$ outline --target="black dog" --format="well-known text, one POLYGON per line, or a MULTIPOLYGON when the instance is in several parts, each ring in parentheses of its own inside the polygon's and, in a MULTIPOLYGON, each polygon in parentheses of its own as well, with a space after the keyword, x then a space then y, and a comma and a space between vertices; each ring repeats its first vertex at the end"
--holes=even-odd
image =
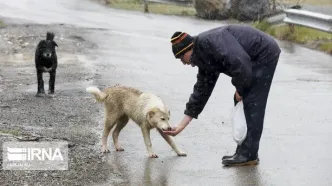
POLYGON ((38 89, 36 96, 41 97, 45 95, 44 87, 43 74, 44 72, 48 72, 50 73, 49 86, 49 91, 48 93, 53 96, 54 94, 55 79, 56 75, 57 61, 57 57, 55 47, 56 46, 58 47, 57 43, 53 40, 54 38, 54 33, 48 32, 47 33, 46 40, 41 40, 38 45, 35 52, 35 65, 37 73, 38 89))

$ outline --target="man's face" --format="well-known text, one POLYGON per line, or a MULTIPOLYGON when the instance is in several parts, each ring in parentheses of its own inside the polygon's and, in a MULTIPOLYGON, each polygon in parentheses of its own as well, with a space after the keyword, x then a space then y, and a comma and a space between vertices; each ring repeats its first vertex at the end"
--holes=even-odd
POLYGON ((192 52, 192 50, 190 50, 188 51, 181 56, 180 55, 181 62, 185 65, 190 65, 190 60, 192 52))

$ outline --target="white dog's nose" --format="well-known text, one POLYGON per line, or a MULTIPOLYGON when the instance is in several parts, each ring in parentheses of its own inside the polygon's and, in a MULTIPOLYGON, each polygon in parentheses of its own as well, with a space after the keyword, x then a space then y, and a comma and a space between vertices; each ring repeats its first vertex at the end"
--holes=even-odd
POLYGON ((172 129, 172 127, 163 127, 162 130, 165 131, 171 131, 172 129))

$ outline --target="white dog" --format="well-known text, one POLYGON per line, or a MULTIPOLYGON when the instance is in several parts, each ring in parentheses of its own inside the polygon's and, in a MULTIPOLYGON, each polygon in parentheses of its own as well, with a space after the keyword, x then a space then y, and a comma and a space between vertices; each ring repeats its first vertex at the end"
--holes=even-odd
POLYGON ((102 138, 102 152, 109 152, 107 145, 107 138, 112 128, 116 125, 112 135, 113 137, 113 141, 116 151, 123 151, 124 149, 120 147, 118 140, 119 133, 128 122, 131 119, 140 126, 143 134, 144 140, 150 158, 157 158, 158 156, 153 152, 150 137, 150 129, 156 128, 161 135, 168 143, 177 154, 179 156, 186 156, 186 154, 178 149, 171 137, 162 133, 163 130, 170 130, 171 128, 169 124, 170 112, 164 103, 161 98, 151 93, 144 93, 134 88, 119 86, 115 86, 110 88, 106 88, 102 93, 97 87, 88 87, 86 91, 93 94, 97 101, 104 103, 105 113, 105 123, 102 138))

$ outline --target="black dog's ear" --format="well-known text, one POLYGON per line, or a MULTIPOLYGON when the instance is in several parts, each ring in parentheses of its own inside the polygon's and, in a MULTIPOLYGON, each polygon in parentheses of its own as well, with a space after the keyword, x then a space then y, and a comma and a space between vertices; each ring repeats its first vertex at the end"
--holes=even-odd
POLYGON ((54 41, 53 40, 53 44, 58 47, 57 43, 54 41))
POLYGON ((42 50, 43 47, 45 47, 45 40, 41 40, 38 44, 36 48, 36 50, 42 50))
POLYGON ((39 46, 45 43, 45 40, 41 40, 40 42, 39 40, 38 46, 39 46))

